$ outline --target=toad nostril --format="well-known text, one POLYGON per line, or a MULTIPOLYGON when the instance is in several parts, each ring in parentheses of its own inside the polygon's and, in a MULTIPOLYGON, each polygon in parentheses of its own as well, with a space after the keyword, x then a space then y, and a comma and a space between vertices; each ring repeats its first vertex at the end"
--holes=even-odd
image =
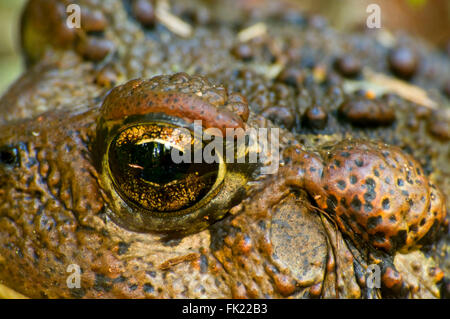
POLYGON ((12 146, 4 146, 0 147, 0 163, 2 163, 8 165, 17 165, 19 161, 19 156, 17 148, 12 146))

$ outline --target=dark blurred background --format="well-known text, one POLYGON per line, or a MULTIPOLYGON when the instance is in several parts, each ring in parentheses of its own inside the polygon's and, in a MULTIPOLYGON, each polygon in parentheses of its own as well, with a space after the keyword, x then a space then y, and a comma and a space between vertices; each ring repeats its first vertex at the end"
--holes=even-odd
MULTIPOLYGON (((378 4, 381 9, 382 28, 392 31, 399 30, 404 30, 421 37, 439 46, 443 46, 450 41, 450 0, 281 0, 292 3, 303 10, 324 15, 334 27, 343 31, 363 28, 367 17, 366 9, 369 4, 374 3, 378 4)), ((19 19, 21 9, 27 0, 0 0, 0 94, 21 74, 23 66, 19 54, 18 41, 19 19)), ((257 4, 259 0, 246 0, 257 4)))

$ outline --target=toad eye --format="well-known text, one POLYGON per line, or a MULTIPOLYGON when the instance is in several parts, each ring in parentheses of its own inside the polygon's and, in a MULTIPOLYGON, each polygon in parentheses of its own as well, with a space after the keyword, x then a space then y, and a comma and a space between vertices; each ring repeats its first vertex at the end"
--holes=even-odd
POLYGON ((250 174, 255 168, 250 164, 228 163, 223 156, 223 151, 211 152, 211 159, 204 158, 206 147, 204 140, 195 136, 192 129, 187 128, 186 123, 173 124, 153 119, 138 123, 133 118, 131 122, 109 127, 107 123, 100 121, 98 128, 98 138, 100 154, 100 183, 108 198, 109 208, 108 213, 115 222, 121 226, 134 231, 145 232, 152 231, 170 233, 176 232, 179 236, 199 231, 225 215, 229 209, 239 201, 244 194, 243 187, 246 183, 250 174))
POLYGON ((122 197, 130 202, 136 207, 141 207, 152 212, 162 213, 175 212, 191 208, 200 202, 218 187, 224 175, 218 173, 224 171, 224 164, 218 155, 214 163, 194 163, 194 154, 197 149, 201 150, 203 146, 190 135, 188 131, 165 124, 148 124, 129 127, 121 131, 113 140, 108 151, 108 159, 110 172, 116 188, 122 197), (180 163, 179 158, 184 159, 180 163))
POLYGON ((129 230, 141 232, 156 232, 172 236, 183 236, 200 231, 223 217, 246 196, 248 182, 259 168, 261 163, 244 160, 259 150, 258 144, 246 143, 233 143, 243 137, 249 113, 247 103, 244 97, 226 92, 225 88, 211 84, 204 78, 199 76, 191 77, 184 73, 171 75, 162 75, 146 80, 136 79, 112 89, 103 102, 97 124, 95 143, 93 147, 94 160, 99 172, 98 180, 106 203, 106 213, 118 225, 129 230), (235 132, 234 137, 228 135, 229 130, 235 132))

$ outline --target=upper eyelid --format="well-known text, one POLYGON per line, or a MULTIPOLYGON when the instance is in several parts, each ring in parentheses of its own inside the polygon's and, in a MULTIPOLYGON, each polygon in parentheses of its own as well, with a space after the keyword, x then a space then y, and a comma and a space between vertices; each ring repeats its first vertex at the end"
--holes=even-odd
POLYGON ((104 121, 113 121, 122 119, 130 116, 141 115, 152 113, 163 113, 167 115, 184 119, 189 122, 197 120, 201 120, 205 128, 217 128, 225 132, 227 128, 237 129, 245 127, 244 122, 241 117, 225 109, 220 109, 212 105, 194 94, 178 92, 170 92, 152 91, 140 86, 140 82, 136 81, 132 81, 113 90, 106 98, 102 106, 101 114, 104 121))

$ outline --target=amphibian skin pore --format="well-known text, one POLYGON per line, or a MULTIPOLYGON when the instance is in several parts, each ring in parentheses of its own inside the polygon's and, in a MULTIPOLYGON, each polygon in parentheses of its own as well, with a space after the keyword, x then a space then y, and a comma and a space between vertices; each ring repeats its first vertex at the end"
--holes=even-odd
POLYGON ((215 1, 85 0, 71 1, 81 7, 81 29, 67 27, 66 0, 30 0, 22 13, 21 45, 27 69, 0 100, 0 297, 21 296, 37 298, 448 298, 450 270, 448 212, 450 196, 450 135, 449 56, 421 40, 382 29, 350 33, 336 32, 322 17, 301 13, 282 1, 215 1), (184 152, 196 143, 186 142, 181 132, 191 132, 194 121, 201 121, 203 130, 279 128, 280 165, 271 175, 263 172, 270 162, 240 163, 218 155, 218 163, 175 163, 170 155, 173 150, 184 152), (381 287, 374 287, 366 282, 367 272, 375 266, 380 268, 381 287), (67 280, 75 264, 81 270, 79 287, 70 287, 67 280))

